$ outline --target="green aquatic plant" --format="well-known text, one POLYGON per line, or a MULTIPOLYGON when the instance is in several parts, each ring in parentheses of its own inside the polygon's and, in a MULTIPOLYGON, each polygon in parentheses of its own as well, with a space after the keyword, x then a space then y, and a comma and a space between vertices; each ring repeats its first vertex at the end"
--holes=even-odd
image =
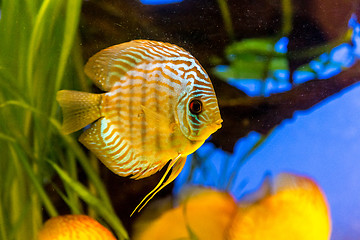
POLYGON ((226 55, 230 64, 228 68, 224 71, 215 71, 215 74, 222 79, 226 80, 230 78, 239 79, 262 79, 264 82, 267 77, 271 76, 275 70, 281 69, 288 70, 288 62, 285 53, 279 53, 275 52, 274 47, 275 44, 278 39, 253 38, 255 39, 245 39, 241 41, 233 43, 226 48, 226 55))
POLYGON ((119 239, 127 239, 128 236, 120 220, 115 214, 108 195, 97 171, 97 159, 87 156, 75 139, 61 133, 59 108, 55 100, 56 92, 61 88, 81 89, 85 90, 88 85, 82 71, 83 62, 77 33, 82 0, 2 0, 0 4, 0 145, 1 156, 0 163, 0 239, 36 239, 36 235, 44 220, 44 216, 57 216, 59 212, 58 206, 53 202, 54 196, 60 197, 68 204, 70 212, 76 214, 85 213, 103 219, 114 231, 119 239), (80 181, 77 175, 79 168, 86 174, 86 181, 80 181), (61 185, 52 180, 58 176, 62 181, 61 185), (49 195, 49 189, 53 190, 49 195))
MULTIPOLYGON (((226 81, 229 79, 259 79, 265 82, 268 77, 273 77, 275 71, 280 69, 285 70, 289 69, 287 56, 285 52, 280 53, 275 51, 274 47, 277 41, 281 38, 289 35, 292 29, 292 24, 293 12, 291 0, 281 0, 282 14, 282 21, 281 28, 278 34, 272 37, 264 38, 256 38, 244 39, 239 41, 235 41, 228 9, 227 2, 222 0, 218 0, 218 3, 221 10, 224 21, 224 25, 227 30, 228 35, 232 42, 226 47, 225 52, 226 57, 229 64, 226 68, 216 68, 213 73, 221 79, 226 81)), ((212 61, 216 64, 217 59, 215 57, 212 61)))

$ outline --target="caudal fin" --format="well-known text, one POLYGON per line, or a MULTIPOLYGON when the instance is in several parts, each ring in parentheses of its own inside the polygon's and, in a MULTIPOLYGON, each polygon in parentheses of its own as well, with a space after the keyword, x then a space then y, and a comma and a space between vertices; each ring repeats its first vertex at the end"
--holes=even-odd
POLYGON ((68 134, 79 130, 83 128, 101 117, 100 106, 102 94, 96 94, 76 91, 66 90, 62 90, 57 93, 56 98, 60 105, 62 109, 63 113, 63 122, 62 129, 65 134, 68 134))

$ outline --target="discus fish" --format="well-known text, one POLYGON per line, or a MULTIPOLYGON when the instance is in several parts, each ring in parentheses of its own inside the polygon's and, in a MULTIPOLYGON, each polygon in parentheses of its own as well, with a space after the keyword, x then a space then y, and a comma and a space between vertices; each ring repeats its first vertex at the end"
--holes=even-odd
POLYGON ((274 239, 281 240, 291 239, 298 240, 326 240, 330 239, 331 231, 331 219, 326 198, 319 186, 311 179, 305 176, 286 173, 282 173, 276 177, 274 184, 270 185, 269 181, 265 181, 262 187, 259 191, 239 201, 239 208, 229 231, 229 239, 236 240, 270 240, 274 239), (255 197, 252 202, 248 202, 251 197, 255 197))
POLYGON ((60 216, 54 217, 46 221, 44 225, 40 230, 38 234, 39 240, 97 240, 116 240, 113 234, 106 228, 98 222, 92 218, 88 216, 84 215, 64 215, 60 216))
POLYGON ((185 50, 172 44, 146 40, 136 40, 113 46, 103 50, 91 57, 85 66, 85 72, 99 88, 107 93, 97 94, 65 90, 59 91, 56 98, 63 110, 63 131, 69 134, 93 123, 80 137, 79 141, 95 154, 110 170, 119 175, 139 179, 147 177, 162 169, 166 163, 170 161, 164 175, 156 187, 142 200, 133 213, 139 208, 139 212, 155 194, 175 179, 181 171, 186 161, 186 156, 198 149, 210 135, 220 128, 222 122, 215 93, 211 82, 206 72, 195 58, 185 50), (169 172, 169 177, 164 181, 169 172))
POLYGON ((179 205, 173 208, 162 210, 162 206, 158 208, 165 212, 158 213, 150 208, 160 204, 167 205, 163 200, 153 203, 135 222, 133 239, 138 240, 155 239, 159 240, 178 239, 206 240, 209 239, 227 239, 227 231, 236 213, 237 207, 235 199, 228 193, 210 188, 198 187, 192 187, 181 192, 182 198, 179 202, 179 205))
POLYGON ((267 177, 261 188, 250 194, 247 194, 238 202, 228 193, 213 189, 190 188, 191 191, 181 191, 179 205, 174 207, 163 200, 154 203, 136 220, 134 230, 133 240, 158 239, 195 239, 199 240, 212 239, 245 240, 283 240, 287 239, 304 240, 329 240, 331 232, 331 220, 325 196, 318 185, 311 179, 307 177, 289 173, 282 173, 276 177, 273 183, 267 177))

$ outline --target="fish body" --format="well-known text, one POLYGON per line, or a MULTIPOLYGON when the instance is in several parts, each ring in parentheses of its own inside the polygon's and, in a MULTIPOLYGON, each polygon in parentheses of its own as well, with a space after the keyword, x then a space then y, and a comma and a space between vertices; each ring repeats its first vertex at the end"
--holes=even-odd
POLYGON ((136 40, 110 47, 101 51, 90 58, 85 67, 85 72, 94 82, 98 87, 107 92, 102 94, 95 94, 64 90, 58 92, 57 99, 63 109, 64 119, 63 128, 66 133, 74 132, 93 122, 91 127, 80 136, 79 141, 95 154, 110 170, 121 176, 130 176, 136 179, 147 177, 162 169, 165 164, 171 160, 165 175, 172 169, 168 180, 162 185, 163 178, 159 184, 154 190, 154 194, 174 179, 180 172, 186 160, 186 156, 198 149, 211 134, 221 127, 222 122, 214 89, 206 72, 192 55, 178 46, 166 43, 144 40, 136 40))

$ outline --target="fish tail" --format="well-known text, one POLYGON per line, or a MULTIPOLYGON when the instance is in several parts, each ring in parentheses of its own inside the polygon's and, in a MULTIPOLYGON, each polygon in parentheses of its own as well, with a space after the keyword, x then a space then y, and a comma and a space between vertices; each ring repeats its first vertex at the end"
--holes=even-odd
POLYGON ((101 117, 100 104, 101 104, 102 94, 96 94, 77 91, 66 90, 62 90, 57 93, 56 99, 59 103, 62 109, 63 113, 63 122, 62 129, 65 134, 68 134, 79 130, 83 128, 101 117))

